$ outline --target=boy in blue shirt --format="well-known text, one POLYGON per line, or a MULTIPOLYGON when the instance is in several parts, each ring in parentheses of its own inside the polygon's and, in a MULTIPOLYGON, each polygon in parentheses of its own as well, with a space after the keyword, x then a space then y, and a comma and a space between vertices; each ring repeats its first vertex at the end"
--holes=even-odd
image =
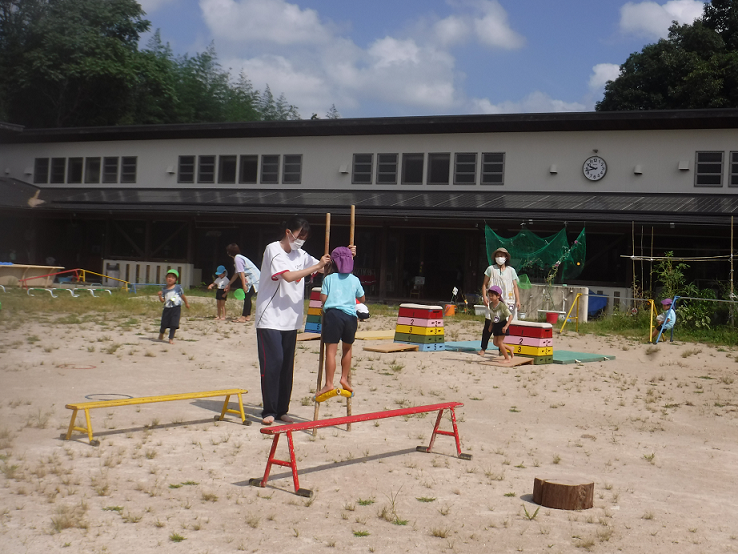
POLYGON ((365 302, 365 293, 358 278, 352 274, 353 268, 353 257, 349 247, 336 247, 331 254, 331 261, 335 272, 324 278, 321 291, 321 301, 323 305, 323 317, 322 334, 326 349, 326 385, 316 393, 316 397, 334 389, 333 381, 336 368, 336 358, 338 342, 342 342, 341 374, 340 385, 346 391, 353 392, 349 381, 352 358, 352 347, 357 327, 356 301, 365 302))

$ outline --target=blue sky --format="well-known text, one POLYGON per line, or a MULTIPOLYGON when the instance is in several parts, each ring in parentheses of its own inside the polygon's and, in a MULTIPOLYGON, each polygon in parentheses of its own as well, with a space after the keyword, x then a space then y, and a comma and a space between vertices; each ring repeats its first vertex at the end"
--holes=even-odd
POLYGON ((323 117, 333 103, 344 117, 364 117, 490 113, 523 113, 594 110, 594 103, 601 98, 606 80, 616 78, 619 66, 632 53, 666 35, 671 21, 690 23, 702 14, 703 0, 634 1, 610 0, 291 0, 140 0, 152 25, 177 54, 201 52, 213 40, 222 65, 235 76, 243 70, 260 91, 268 84, 275 96, 284 93, 306 119, 314 112, 323 117))

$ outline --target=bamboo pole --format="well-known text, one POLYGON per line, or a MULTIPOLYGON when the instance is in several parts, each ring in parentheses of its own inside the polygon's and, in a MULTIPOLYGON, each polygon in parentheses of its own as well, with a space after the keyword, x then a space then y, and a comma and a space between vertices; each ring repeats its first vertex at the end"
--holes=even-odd
MULTIPOLYGON (((319 357, 319 365, 316 389, 316 394, 322 387, 323 373, 325 354, 325 344, 321 333, 319 357)), ((326 213, 325 236, 324 255, 329 254, 330 240, 330 221, 331 217, 330 213, 326 213)), ((319 415, 320 403, 315 400, 314 413, 314 421, 318 419, 319 415)), ((313 431, 313 436, 317 436, 317 427, 313 431)), ((322 331, 323 317, 321 314, 321 329, 322 331)))
MULTIPOLYGON (((354 246, 355 230, 355 205, 351 205, 350 220, 350 227, 349 246, 354 246)), ((347 416, 352 416, 352 399, 350 396, 347 400, 347 416)), ((351 431, 351 423, 347 423, 347 431, 351 431)), ((351 374, 349 370, 348 379, 349 384, 351 384, 351 374)))

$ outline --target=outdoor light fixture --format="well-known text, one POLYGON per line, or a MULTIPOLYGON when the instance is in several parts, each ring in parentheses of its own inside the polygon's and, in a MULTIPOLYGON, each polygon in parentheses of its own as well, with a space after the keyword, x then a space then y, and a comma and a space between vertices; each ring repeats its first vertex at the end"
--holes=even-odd
POLYGON ((643 173, 642 168, 643 167, 639 164, 635 166, 634 170, 634 174, 639 175, 640 175, 643 173))
POLYGON ((557 166, 556 164, 552 164, 550 167, 549 172, 552 174, 557 174, 558 172, 557 166))
POLYGON ((680 160, 678 163, 678 169, 681 171, 688 171, 689 169, 689 161, 687 160, 680 160))
POLYGON ((176 172, 173 166, 169 166, 166 168, 166 172, 169 174, 174 175, 176 172))
POLYGON ((27 167, 26 169, 25 167, 24 174, 27 175, 31 175, 33 174, 33 170, 31 167, 27 167))
POLYGON ((342 164, 339 168, 339 173, 344 174, 348 174, 349 172, 348 168, 348 164, 342 164))

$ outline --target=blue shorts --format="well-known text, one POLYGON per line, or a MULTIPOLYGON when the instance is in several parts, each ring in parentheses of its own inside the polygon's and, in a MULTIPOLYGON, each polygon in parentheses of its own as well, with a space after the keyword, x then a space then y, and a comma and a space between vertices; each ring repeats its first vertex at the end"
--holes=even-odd
POLYGON ((322 330, 323 339, 325 344, 336 344, 341 341, 347 344, 354 344, 358 324, 358 320, 356 316, 352 316, 339 309, 331 308, 324 312, 322 330))

